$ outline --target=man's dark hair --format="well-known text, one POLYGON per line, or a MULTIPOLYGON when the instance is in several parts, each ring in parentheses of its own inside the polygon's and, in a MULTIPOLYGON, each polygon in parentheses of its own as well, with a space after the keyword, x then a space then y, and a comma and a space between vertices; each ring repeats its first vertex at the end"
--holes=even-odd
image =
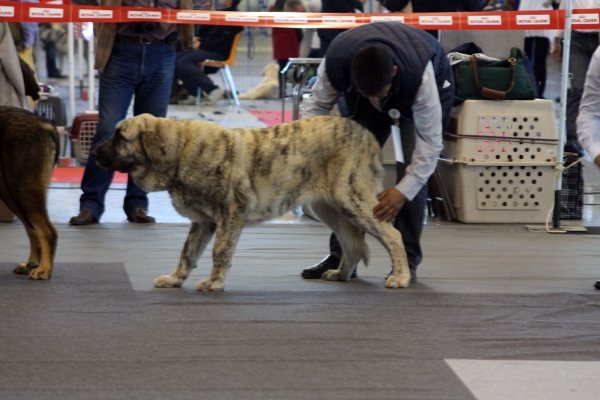
POLYGON ((353 83, 361 93, 368 95, 375 95, 381 93, 382 89, 391 83, 394 63, 388 50, 379 45, 369 45, 360 49, 355 55, 352 62, 351 71, 351 78, 353 83))

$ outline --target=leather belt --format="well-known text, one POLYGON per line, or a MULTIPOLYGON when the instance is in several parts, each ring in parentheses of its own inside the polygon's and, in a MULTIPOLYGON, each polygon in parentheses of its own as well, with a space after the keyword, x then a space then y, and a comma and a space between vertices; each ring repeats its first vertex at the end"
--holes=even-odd
POLYGON ((162 43, 165 41, 163 40, 154 40, 135 36, 117 35, 116 37, 116 41, 119 42, 130 43, 147 44, 162 43))
POLYGON ((572 34, 585 37, 597 37, 599 36, 599 32, 588 32, 572 31, 572 34))

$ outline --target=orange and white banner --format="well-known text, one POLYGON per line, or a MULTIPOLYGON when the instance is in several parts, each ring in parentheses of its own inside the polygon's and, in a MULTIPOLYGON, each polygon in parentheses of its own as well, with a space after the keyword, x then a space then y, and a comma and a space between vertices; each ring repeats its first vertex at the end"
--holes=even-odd
MULTIPOLYGON (((130 22, 149 21, 173 23, 270 27, 310 27, 347 29, 360 25, 377 21, 391 20, 428 30, 501 30, 564 29, 565 10, 535 11, 465 12, 443 13, 375 13, 371 14, 359 13, 354 14, 262 12, 235 12, 201 11, 130 7, 105 7, 64 4, 0 2, 0 21, 19 22, 130 22)), ((600 29, 600 9, 587 9, 583 10, 572 10, 572 29, 600 29)))

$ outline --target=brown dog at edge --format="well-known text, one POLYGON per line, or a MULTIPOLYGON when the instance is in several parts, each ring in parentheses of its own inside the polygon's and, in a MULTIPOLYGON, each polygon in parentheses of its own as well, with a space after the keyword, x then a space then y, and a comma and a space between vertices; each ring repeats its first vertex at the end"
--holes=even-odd
POLYGON ((23 224, 29 237, 31 251, 27 263, 19 263, 14 272, 18 274, 29 274, 31 279, 47 279, 51 277, 58 238, 57 231, 50 221, 47 210, 47 193, 52 171, 57 161, 60 147, 58 133, 51 123, 29 111, 14 107, 0 106, 0 197, 11 211, 18 217, 23 224))

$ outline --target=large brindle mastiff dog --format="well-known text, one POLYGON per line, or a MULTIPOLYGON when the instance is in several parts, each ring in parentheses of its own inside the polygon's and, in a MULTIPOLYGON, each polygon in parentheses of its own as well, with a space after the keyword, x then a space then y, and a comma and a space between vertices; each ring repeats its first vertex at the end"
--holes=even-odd
POLYGON ((304 204, 310 204, 315 213, 336 233, 343 247, 343 258, 338 269, 325 272, 323 279, 347 281, 360 259, 368 262, 368 247, 362 235, 363 230, 376 237, 390 253, 393 266, 385 285, 391 288, 410 286, 410 274, 400 233, 391 224, 381 222, 373 217, 373 209, 378 203, 376 196, 382 189, 382 173, 380 147, 370 132, 351 120, 329 116, 316 117, 265 128, 246 128, 230 129, 208 121, 158 118, 145 114, 118 123, 113 137, 93 151, 98 162, 103 168, 130 173, 137 185, 147 192, 169 190, 175 210, 193 221, 178 266, 172 275, 155 279, 155 287, 180 287, 215 233, 213 252, 213 268, 210 277, 197 285, 197 290, 222 291, 241 230, 248 223, 271 219, 304 204))
POLYGON ((58 159, 59 149, 58 133, 51 123, 29 111, 14 107, 0 106, 0 197, 11 211, 18 217, 25 227, 30 243, 30 255, 27 263, 19 263, 14 272, 18 274, 29 274, 30 279, 47 279, 51 278, 58 237, 57 231, 50 221, 46 208, 47 192, 52 171, 58 159))

